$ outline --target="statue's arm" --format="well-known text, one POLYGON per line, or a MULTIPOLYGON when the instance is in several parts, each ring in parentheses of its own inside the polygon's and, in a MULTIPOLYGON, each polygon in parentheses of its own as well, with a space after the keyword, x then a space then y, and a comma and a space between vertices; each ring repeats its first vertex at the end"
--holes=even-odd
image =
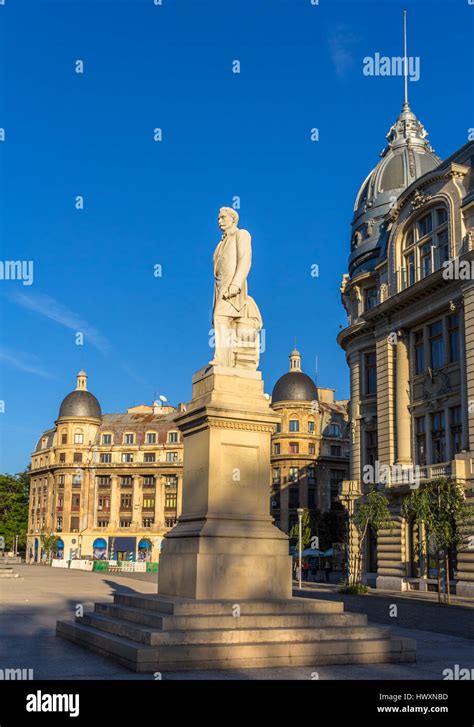
POLYGON ((235 273, 231 284, 237 286, 241 291, 250 271, 252 254, 251 249, 251 237, 248 231, 244 230, 240 230, 237 240, 237 264, 235 273))

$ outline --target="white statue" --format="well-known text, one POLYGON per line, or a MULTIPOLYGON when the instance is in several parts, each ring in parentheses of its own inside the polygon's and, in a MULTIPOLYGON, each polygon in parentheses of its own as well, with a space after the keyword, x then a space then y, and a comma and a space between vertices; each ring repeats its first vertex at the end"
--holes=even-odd
POLYGON ((223 235, 214 253, 214 273, 215 279, 213 313, 213 323, 215 343, 214 357, 210 364, 231 367, 256 369, 259 361, 260 338, 259 333, 262 327, 262 319, 257 305, 247 291, 247 279, 251 265, 251 237, 248 231, 237 227, 239 217, 235 209, 224 207, 219 210, 218 223, 223 235))

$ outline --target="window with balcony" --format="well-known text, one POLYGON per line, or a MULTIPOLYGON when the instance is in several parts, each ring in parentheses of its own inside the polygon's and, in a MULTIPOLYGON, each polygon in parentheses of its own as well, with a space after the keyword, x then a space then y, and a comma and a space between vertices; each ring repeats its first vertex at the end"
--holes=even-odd
POLYGON ((447 321, 448 343, 448 355, 449 363, 454 363, 460 361, 460 339, 459 318, 458 314, 453 314, 448 316, 447 321))
POLYGON ((416 464, 420 466, 424 466, 427 464, 426 451, 426 419, 424 415, 419 417, 415 417, 415 444, 416 450, 415 454, 416 458, 416 464))
POLYGON ((424 373, 426 369, 425 362, 424 332, 423 330, 419 330, 414 332, 414 367, 416 375, 424 373))
POLYGON ((434 464, 442 463, 446 461, 446 445, 445 422, 445 418, 444 411, 441 411, 431 414, 431 431, 432 453, 432 460, 434 464))
POLYGON ((462 413, 461 406, 456 406, 449 409, 450 420, 450 432, 451 454, 452 457, 462 450, 462 413))
POLYGON ((432 369, 441 369, 444 365, 444 354, 443 331, 442 321, 437 321, 429 326, 430 365, 432 369))

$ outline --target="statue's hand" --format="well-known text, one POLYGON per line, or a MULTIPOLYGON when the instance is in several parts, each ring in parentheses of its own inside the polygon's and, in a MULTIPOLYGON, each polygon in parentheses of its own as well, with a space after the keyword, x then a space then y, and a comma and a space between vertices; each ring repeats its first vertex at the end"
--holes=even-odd
POLYGON ((223 300, 227 300, 236 296, 240 293, 240 289, 238 286, 231 284, 228 288, 226 292, 223 296, 223 300))

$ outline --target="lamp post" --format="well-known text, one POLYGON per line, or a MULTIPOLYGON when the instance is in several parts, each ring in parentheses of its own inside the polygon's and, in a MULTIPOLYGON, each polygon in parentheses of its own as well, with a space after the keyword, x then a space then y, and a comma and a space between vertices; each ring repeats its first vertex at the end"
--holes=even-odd
POLYGON ((303 508, 297 508, 298 520, 298 545, 299 567, 299 589, 303 588, 302 587, 302 517, 304 512, 303 508))

